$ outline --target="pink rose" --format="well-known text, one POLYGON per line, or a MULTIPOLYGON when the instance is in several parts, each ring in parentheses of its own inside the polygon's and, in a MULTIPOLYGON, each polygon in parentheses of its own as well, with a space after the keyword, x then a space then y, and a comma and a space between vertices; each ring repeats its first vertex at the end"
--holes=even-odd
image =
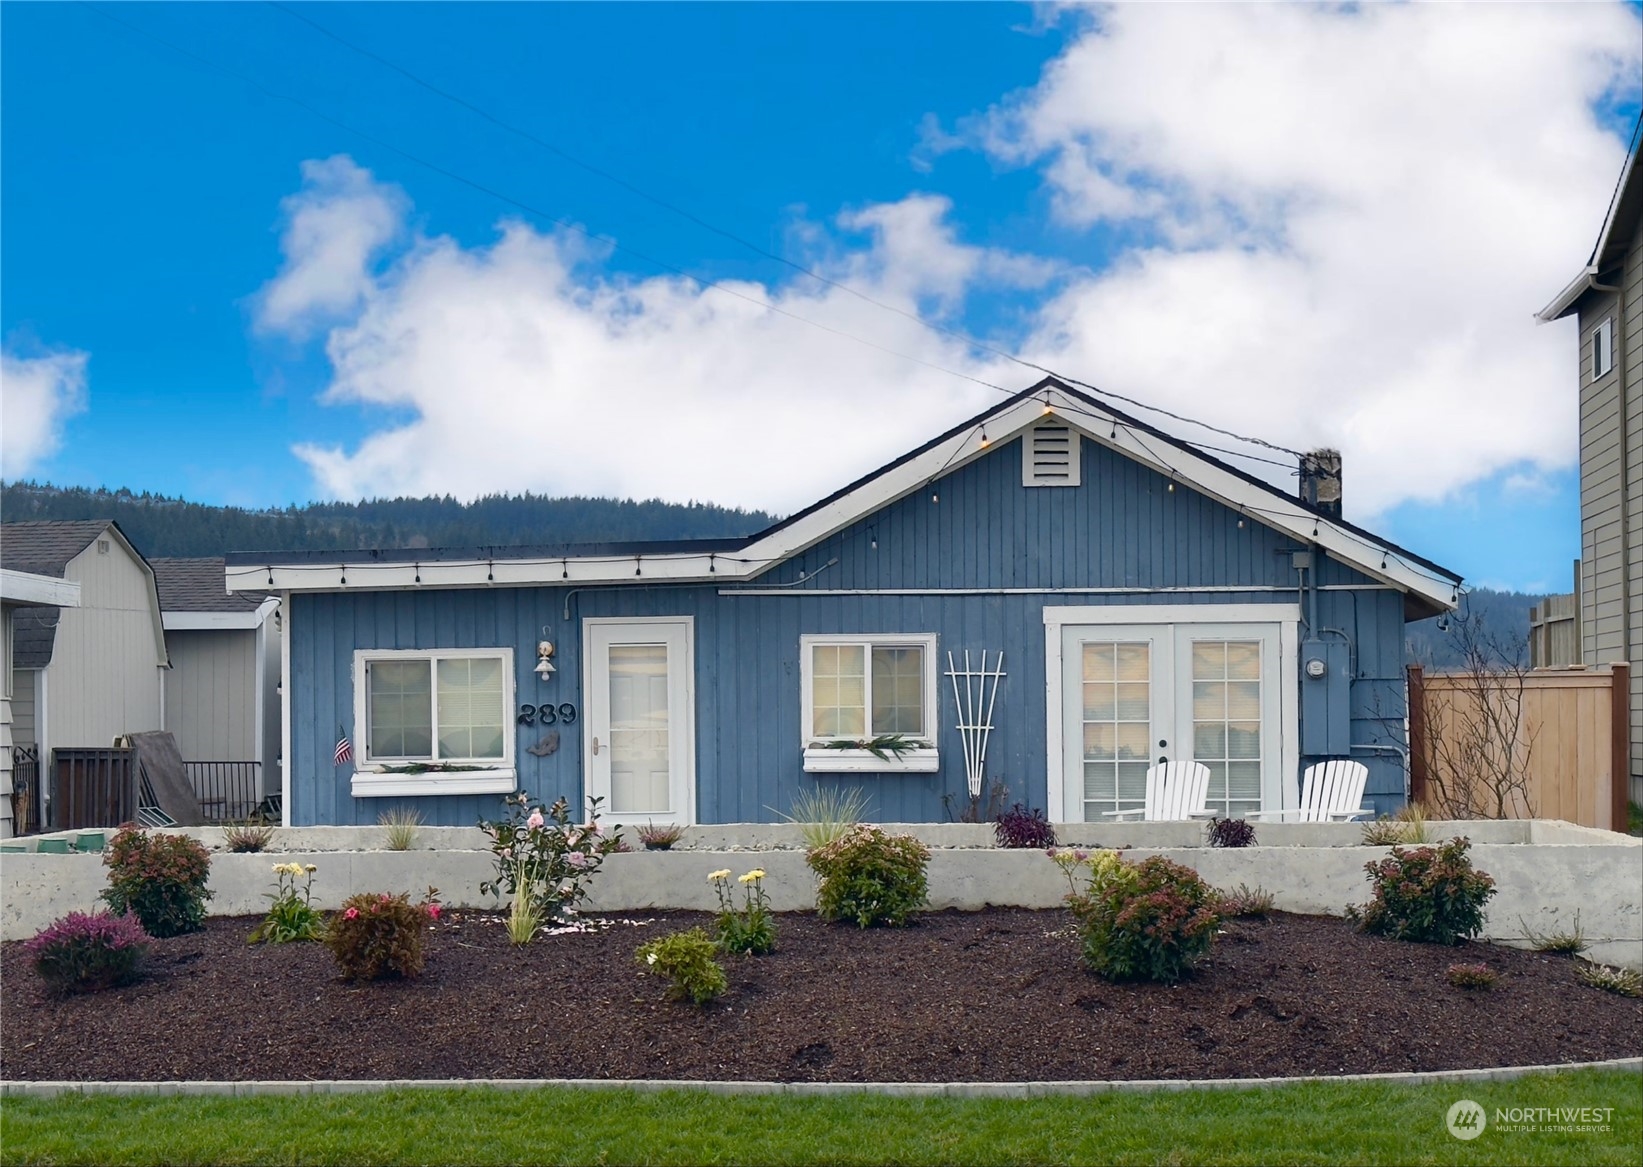
POLYGON ((345 919, 351 920, 357 918, 359 914, 357 908, 349 907, 344 913, 345 919))
POLYGON ((439 920, 441 913, 441 906, 437 903, 430 903, 427 907, 427 912, 430 918, 434 920, 439 920))
POLYGON ((573 851, 567 854, 567 861, 571 867, 581 868, 585 867, 588 861, 587 856, 580 852, 573 851))
POLYGON ((532 812, 526 821, 529 828, 534 830, 543 826, 545 821, 544 817, 541 812, 538 810, 532 812))
POLYGON ((566 836, 566 843, 567 847, 575 847, 581 839, 581 832, 572 829, 566 836))

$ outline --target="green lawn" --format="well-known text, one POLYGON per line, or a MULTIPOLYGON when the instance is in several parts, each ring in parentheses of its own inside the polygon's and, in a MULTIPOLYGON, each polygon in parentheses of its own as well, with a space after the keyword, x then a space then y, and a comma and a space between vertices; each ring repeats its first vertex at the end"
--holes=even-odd
POLYGON ((869 1095, 799 1098, 551 1089, 532 1091, 420 1091, 294 1098, 151 1099, 105 1096, 8 1100, 0 1113, 0 1163, 72 1164, 632 1163, 636 1164, 803 1163, 985 1164, 990 1163, 1184 1163, 1271 1164, 1327 1163, 1637 1164, 1643 1140, 1643 1074, 1609 1071, 1578 1071, 1498 1083, 1410 1086, 1317 1083, 1248 1091, 1165 1092, 1038 1100, 908 1100, 869 1095), (1493 1130, 1496 1107, 1614 1107, 1611 1133, 1556 1134, 1493 1130), (1462 1097, 1483 1104, 1491 1125, 1479 1138, 1463 1143, 1446 1133, 1445 1114, 1462 1097))

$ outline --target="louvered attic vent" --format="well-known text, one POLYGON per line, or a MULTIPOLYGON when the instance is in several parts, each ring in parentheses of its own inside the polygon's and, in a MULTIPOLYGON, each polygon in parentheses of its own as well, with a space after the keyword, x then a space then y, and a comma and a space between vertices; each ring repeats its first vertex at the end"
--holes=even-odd
POLYGON ((1080 480, 1079 434, 1066 423, 1051 422, 1037 425, 1027 432, 1023 445, 1023 485, 1031 487, 1056 486, 1079 486, 1080 480))

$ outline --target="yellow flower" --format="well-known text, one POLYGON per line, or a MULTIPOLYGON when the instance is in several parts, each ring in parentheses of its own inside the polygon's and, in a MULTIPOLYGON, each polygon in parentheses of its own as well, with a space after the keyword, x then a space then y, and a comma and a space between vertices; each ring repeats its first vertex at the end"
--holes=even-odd
POLYGON ((274 864, 272 870, 277 874, 283 874, 285 871, 285 864, 274 864))
POLYGON ((317 871, 317 865, 313 864, 308 864, 305 868, 306 872, 312 873, 317 871))
POLYGON ((729 878, 731 874, 730 869, 721 869, 708 874, 709 881, 721 881, 729 878))
POLYGON ((763 869, 754 869, 739 877, 739 882, 746 884, 759 880, 765 877, 765 873, 763 869))

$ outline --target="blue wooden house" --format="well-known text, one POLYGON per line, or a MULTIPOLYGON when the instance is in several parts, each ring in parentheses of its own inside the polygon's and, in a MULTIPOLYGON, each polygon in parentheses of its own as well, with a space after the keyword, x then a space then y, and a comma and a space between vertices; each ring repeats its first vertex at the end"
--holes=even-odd
POLYGON ((228 588, 281 593, 284 613, 285 807, 290 824, 371 824, 389 806, 412 805, 432 824, 465 825, 500 812, 500 796, 520 788, 542 798, 599 796, 614 821, 702 823, 774 821, 816 782, 863 787, 877 821, 938 821, 979 785, 1072 822, 1141 803, 1145 770, 1155 760, 1191 756, 1212 769, 1210 805, 1230 814, 1295 805, 1304 764, 1349 755, 1370 765, 1369 800, 1378 812, 1400 806, 1406 789, 1404 623, 1453 608, 1460 577, 1339 517, 1339 458, 1303 458, 1297 498, 1058 381, 1045 380, 751 538, 660 543, 230 555, 228 588))

